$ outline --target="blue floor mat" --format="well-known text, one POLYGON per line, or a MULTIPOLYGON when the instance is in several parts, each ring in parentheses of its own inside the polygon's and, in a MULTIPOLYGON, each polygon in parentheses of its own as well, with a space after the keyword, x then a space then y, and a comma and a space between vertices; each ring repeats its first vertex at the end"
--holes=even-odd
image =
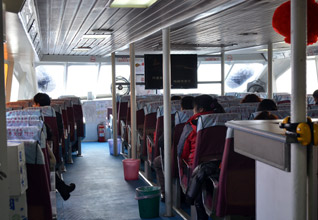
MULTIPOLYGON (((64 179, 67 184, 76 183, 76 189, 71 193, 71 197, 65 202, 57 192, 57 206, 58 220, 102 220, 109 219, 113 220, 126 219, 130 220, 139 219, 138 201, 135 198, 135 189, 140 186, 144 186, 148 185, 143 180, 125 181, 124 178, 122 163, 123 157, 121 156, 115 157, 109 154, 109 150, 108 143, 88 142, 82 142, 82 153, 83 157, 79 157, 73 156, 74 164, 67 165, 67 172, 63 174, 64 179)), ((155 219, 183 219, 177 215, 172 218, 163 217, 165 213, 165 204, 160 202, 160 217, 155 219)))

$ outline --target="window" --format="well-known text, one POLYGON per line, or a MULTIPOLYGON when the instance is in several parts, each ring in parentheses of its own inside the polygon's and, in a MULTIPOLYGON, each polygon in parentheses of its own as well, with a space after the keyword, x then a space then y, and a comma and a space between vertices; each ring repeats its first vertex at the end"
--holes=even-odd
MULTIPOLYGON (((221 64, 219 63, 215 63, 217 64, 200 64, 198 68, 198 82, 211 81, 221 81, 221 64)), ((230 65, 226 64, 225 65, 225 72, 228 72, 229 70, 230 65)))
MULTIPOLYGON (((306 80, 307 94, 312 94, 317 88, 318 90, 317 72, 315 60, 307 60, 307 78, 306 80)), ((284 72, 281 76, 277 78, 276 83, 277 91, 278 93, 283 92, 291 93, 291 68, 288 69, 288 70, 284 72)))
POLYGON ((96 87, 98 70, 98 66, 99 65, 95 64, 86 65, 88 64, 84 65, 71 65, 68 67, 67 84, 66 91, 66 95, 73 95, 82 97, 83 96, 87 96, 88 92, 92 92, 94 91, 96 87))
POLYGON ((263 72, 265 65, 264 65, 260 63, 249 63, 251 64, 243 63, 236 63, 235 65, 234 63, 232 68, 228 74, 225 80, 225 92, 245 92, 247 89, 247 84, 252 81, 257 80, 260 75, 263 72))
POLYGON ((19 83, 14 73, 12 79, 12 84, 11 93, 10 100, 11 102, 16 101, 20 98, 18 97, 19 91, 19 83))
POLYGON ((39 92, 43 92, 48 94, 51 98, 57 98, 62 95, 63 95, 64 91, 64 65, 41 65, 36 67, 36 73, 38 88, 39 92))
POLYGON ((99 77, 98 80, 97 84, 97 88, 95 92, 97 94, 110 95, 111 93, 112 75, 111 65, 102 65, 100 69, 99 77))

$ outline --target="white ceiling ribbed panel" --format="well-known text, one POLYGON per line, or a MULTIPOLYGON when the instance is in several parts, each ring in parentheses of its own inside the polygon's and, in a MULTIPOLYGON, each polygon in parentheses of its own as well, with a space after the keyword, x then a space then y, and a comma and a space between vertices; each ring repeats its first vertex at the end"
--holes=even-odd
MULTIPOLYGON (((273 12, 284 0, 199 0, 195 1, 173 0, 159 0, 149 8, 141 9, 122 8, 120 9, 107 7, 108 0, 36 0, 39 14, 43 43, 42 53, 53 55, 88 55, 103 56, 124 47, 130 42, 136 42, 136 53, 152 53, 161 49, 161 28, 169 25, 171 29, 171 36, 172 48, 177 44, 179 48, 184 45, 183 51, 191 51, 202 54, 208 54, 220 51, 220 45, 224 45, 227 50, 267 44, 267 42, 280 42, 284 38, 275 33, 271 25, 273 12), (83 34, 93 34, 92 29, 109 29, 113 30, 111 37, 107 39, 83 39, 83 34), (84 52, 76 52, 72 50, 77 47, 91 47, 92 50, 84 52), (201 19, 197 19, 196 15, 202 15, 203 12, 209 15, 201 19), (204 44, 208 47, 198 47, 204 44)), ((120 53, 127 53, 127 49, 120 53)))

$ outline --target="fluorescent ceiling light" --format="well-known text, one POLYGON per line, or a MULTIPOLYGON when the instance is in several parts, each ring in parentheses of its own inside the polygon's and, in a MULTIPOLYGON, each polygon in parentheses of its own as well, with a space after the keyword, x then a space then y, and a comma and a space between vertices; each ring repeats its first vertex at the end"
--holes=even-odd
POLYGON ((110 7, 113 8, 146 8, 150 6, 156 2, 158 0, 111 0, 110 7))
POLYGON ((105 35, 107 34, 89 34, 87 35, 83 35, 83 39, 102 39, 109 38, 110 36, 110 34, 105 35))
POLYGON ((79 48, 74 48, 73 51, 88 51, 92 49, 91 47, 77 47, 79 48))

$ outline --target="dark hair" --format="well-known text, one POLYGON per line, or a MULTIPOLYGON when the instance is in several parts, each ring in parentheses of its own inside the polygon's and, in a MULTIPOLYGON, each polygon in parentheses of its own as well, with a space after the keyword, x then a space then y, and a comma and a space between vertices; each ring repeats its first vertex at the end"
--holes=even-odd
POLYGON ((276 111, 277 109, 276 103, 273 100, 269 99, 265 99, 261 101, 258 106, 257 111, 276 111))
POLYGON ((193 101, 193 106, 199 113, 199 109, 203 108, 203 112, 209 111, 213 111, 215 113, 223 113, 225 112, 223 108, 217 101, 217 99, 215 99, 208 95, 202 95, 195 97, 193 101))
POLYGON ((172 96, 171 99, 171 101, 177 100, 181 100, 181 96, 172 96))
POLYGON ((51 100, 49 96, 47 94, 43 93, 37 93, 34 97, 33 99, 34 103, 39 104, 41 106, 49 106, 51 102, 51 100))
POLYGON ((186 96, 182 98, 181 101, 181 105, 182 109, 187 110, 193 109, 193 105, 194 97, 190 96, 186 96))
POLYGON ((241 101, 241 103, 248 103, 257 102, 261 102, 261 100, 257 95, 253 94, 249 94, 245 96, 241 101))
POLYGON ((255 120, 268 120, 277 119, 279 118, 275 115, 270 113, 271 112, 265 111, 263 111, 259 113, 254 119, 255 120))
POLYGON ((315 90, 313 93, 313 97, 318 99, 318 90, 315 90))

